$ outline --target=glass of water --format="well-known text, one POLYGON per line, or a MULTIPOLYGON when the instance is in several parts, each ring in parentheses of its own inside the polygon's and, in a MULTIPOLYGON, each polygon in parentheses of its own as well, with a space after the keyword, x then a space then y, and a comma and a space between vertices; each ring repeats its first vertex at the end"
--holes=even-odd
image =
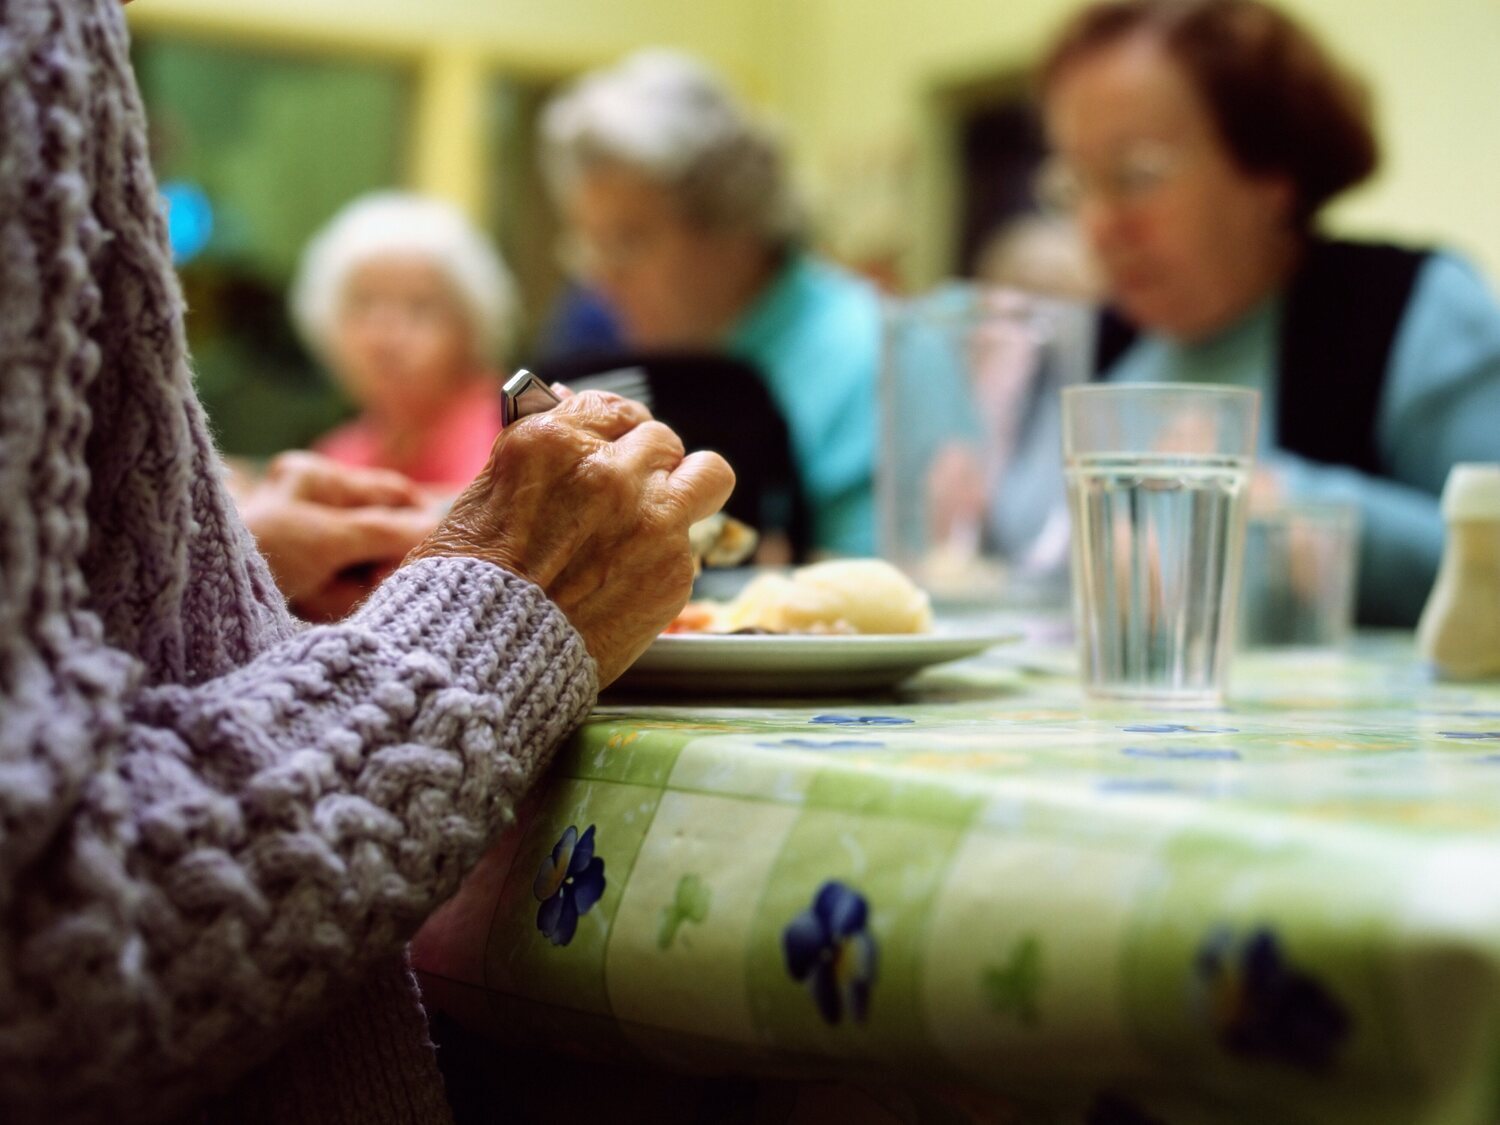
POLYGON ((1223 702, 1235 636, 1248 492, 1259 410, 1257 391, 1190 384, 1096 384, 1062 391, 1064 463, 1072 528, 1073 595, 1085 690, 1096 696, 1207 705, 1223 702))

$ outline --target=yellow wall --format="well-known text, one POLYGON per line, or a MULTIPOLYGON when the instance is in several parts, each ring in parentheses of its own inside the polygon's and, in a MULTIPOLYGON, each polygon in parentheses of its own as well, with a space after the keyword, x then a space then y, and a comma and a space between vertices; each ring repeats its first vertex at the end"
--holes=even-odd
POLYGON ((513 71, 559 74, 598 64, 635 46, 659 43, 703 54, 741 83, 757 86, 760 73, 759 29, 764 25, 758 9, 749 0, 545 0, 541 3, 522 3, 518 0, 262 0, 236 5, 218 0, 142 0, 130 10, 130 21, 138 28, 170 28, 285 43, 300 42, 418 55, 435 48, 474 52, 513 71))
POLYGON ((1500 4, 1492 0, 1439 0, 1415 7, 1400 0, 1303 0, 1296 6, 1375 86, 1387 159, 1382 175, 1369 189, 1351 198, 1335 215, 1341 225, 1360 230, 1394 231, 1455 246, 1478 258, 1494 282, 1500 283, 1500 80, 1500 4))
POLYGON ((563 77, 610 60, 629 49, 646 44, 669 45, 707 57, 758 100, 768 97, 766 71, 759 67, 759 34, 768 27, 764 11, 785 0, 769 0, 764 9, 740 0, 547 0, 523 3, 518 0, 259 0, 235 5, 219 0, 144 0, 130 9, 130 20, 138 33, 161 31, 284 48, 305 48, 390 56, 411 65, 417 82, 415 148, 411 155, 410 186, 451 198, 478 218, 484 214, 484 81, 497 72, 563 77))
POLYGON ((483 50, 520 64, 532 64, 549 70, 607 58, 624 49, 646 43, 669 44, 704 53, 735 71, 745 72, 756 48, 752 31, 758 20, 752 3, 741 0, 271 0, 235 4, 217 0, 143 0, 132 9, 131 19, 142 26, 171 23, 262 32, 276 37, 307 36, 414 50, 436 41, 483 50))
MULTIPOLYGON (((934 277, 946 253, 942 214, 946 189, 932 124, 934 90, 1021 67, 1072 4, 1061 0, 550 0, 260 0, 229 5, 222 0, 142 0, 131 16, 140 25, 230 30, 275 38, 351 42, 412 56, 423 74, 419 118, 431 127, 416 156, 418 185, 443 190, 469 204, 478 183, 472 161, 454 151, 455 139, 473 127, 473 84, 461 77, 494 65, 563 74, 649 42, 695 50, 723 68, 746 91, 781 115, 821 209, 837 229, 841 206, 866 209, 899 208, 909 230, 911 275, 918 281, 934 277)), ((1333 216, 1338 229, 1436 240, 1464 249, 1500 279, 1500 2, 1487 0, 1285 0, 1376 85, 1388 158, 1380 179, 1342 205, 1333 216)))

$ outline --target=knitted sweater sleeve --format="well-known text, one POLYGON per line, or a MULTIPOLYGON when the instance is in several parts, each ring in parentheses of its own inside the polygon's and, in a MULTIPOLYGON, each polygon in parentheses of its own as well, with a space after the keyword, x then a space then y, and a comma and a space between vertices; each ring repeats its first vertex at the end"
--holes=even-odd
POLYGON ((0 1104, 66 1119, 150 1092, 168 1104, 192 1097, 221 1073, 240 1072, 329 1005, 365 966, 397 949, 458 881, 595 694, 595 671, 578 636, 536 588, 478 560, 428 560, 400 571, 346 624, 300 631, 227 675, 192 686, 139 686, 139 667, 101 641, 75 634, 56 646, 68 623, 46 616, 6 649, 0 765, 0 1104))
POLYGON ((581 639, 536 587, 479 560, 431 559, 400 570, 346 623, 293 632, 263 590, 262 575, 207 469, 207 440, 181 358, 180 324, 115 0, 0 0, 0 1120, 55 1122, 164 1115, 257 1061, 335 1002, 372 962, 391 954, 456 883, 596 694, 596 672, 581 639))

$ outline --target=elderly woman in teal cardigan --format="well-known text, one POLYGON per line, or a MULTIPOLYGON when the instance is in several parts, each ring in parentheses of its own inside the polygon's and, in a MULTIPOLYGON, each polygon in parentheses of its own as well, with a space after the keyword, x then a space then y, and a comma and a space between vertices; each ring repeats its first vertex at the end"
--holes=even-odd
POLYGON ((820 554, 867 555, 874 552, 875 387, 881 332, 879 295, 871 284, 810 253, 803 245, 801 216, 777 140, 736 101, 718 78, 691 57, 653 49, 586 76, 549 106, 543 120, 543 154, 553 192, 568 222, 574 268, 614 316, 626 347, 643 351, 721 352, 754 366, 787 424, 793 456, 810 507, 812 549, 820 554))

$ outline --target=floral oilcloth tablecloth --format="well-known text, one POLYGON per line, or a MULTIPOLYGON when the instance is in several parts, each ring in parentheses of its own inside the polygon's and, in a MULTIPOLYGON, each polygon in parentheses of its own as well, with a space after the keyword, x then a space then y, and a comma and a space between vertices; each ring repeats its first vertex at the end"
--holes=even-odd
POLYGON ((647 703, 607 699, 564 751, 537 798, 414 948, 432 1000, 504 1042, 574 1046, 687 1070, 821 1076, 930 1091, 895 1116, 1028 1122, 1496 1122, 1500 1105, 1500 686, 1434 685, 1402 641, 1365 641, 1351 656, 1253 654, 1239 658, 1230 707, 1196 712, 1084 701, 1073 677, 1016 668, 1006 652, 927 673, 893 694, 856 700, 647 703))

